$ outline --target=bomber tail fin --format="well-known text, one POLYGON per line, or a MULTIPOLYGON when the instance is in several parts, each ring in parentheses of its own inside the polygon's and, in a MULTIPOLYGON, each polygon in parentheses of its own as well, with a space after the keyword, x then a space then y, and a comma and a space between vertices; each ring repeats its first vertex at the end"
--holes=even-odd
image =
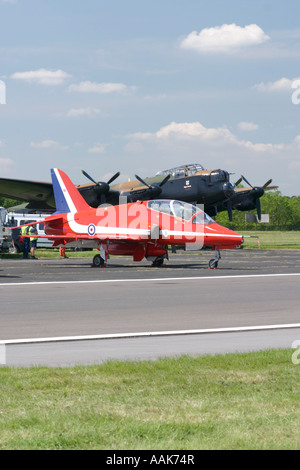
POLYGON ((81 195, 77 189, 67 175, 61 170, 56 168, 51 170, 51 174, 54 194, 56 206, 56 213, 66 213, 71 212, 73 213, 90 209, 90 207, 81 195))

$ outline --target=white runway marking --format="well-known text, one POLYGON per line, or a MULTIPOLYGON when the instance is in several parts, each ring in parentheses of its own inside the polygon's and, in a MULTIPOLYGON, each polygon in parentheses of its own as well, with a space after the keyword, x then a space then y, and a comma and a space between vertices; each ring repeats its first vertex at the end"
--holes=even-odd
POLYGON ((0 340, 0 347, 9 345, 18 344, 48 343, 51 342, 64 342, 96 340, 121 339, 143 337, 151 337, 166 336, 207 334, 226 333, 244 332, 268 330, 291 329, 300 328, 300 323, 293 324, 264 325, 258 326, 235 327, 223 328, 201 329, 187 330, 161 331, 129 333, 93 335, 73 336, 54 337, 44 338, 13 339, 7 340, 0 340))
POLYGON ((67 284, 89 284, 110 283, 119 282, 119 283, 142 282, 155 282, 174 281, 181 280, 179 281, 190 280, 204 280, 227 279, 239 279, 258 278, 279 277, 283 277, 300 276, 300 273, 284 273, 280 274, 271 274, 235 275, 213 276, 178 277, 155 278, 151 278, 117 279, 111 279, 89 280, 82 280, 60 281, 40 281, 4 283, 0 283, 0 287, 20 286, 37 285, 47 285, 58 284, 62 285, 67 284))

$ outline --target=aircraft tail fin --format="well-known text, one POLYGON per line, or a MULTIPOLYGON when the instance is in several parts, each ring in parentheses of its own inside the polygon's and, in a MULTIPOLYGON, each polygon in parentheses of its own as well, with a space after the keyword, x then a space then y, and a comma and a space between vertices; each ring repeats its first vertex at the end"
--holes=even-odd
POLYGON ((51 170, 51 174, 54 194, 56 206, 56 213, 65 213, 72 212, 72 213, 91 209, 90 207, 81 195, 77 189, 69 178, 62 170, 56 168, 51 170))

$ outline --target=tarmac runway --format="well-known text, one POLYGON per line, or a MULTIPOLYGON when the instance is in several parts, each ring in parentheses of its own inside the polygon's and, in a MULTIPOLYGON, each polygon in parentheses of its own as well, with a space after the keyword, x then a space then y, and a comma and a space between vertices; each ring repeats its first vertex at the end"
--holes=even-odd
POLYGON ((179 252, 171 255, 166 267, 152 268, 147 262, 135 263, 126 257, 113 257, 105 269, 91 268, 91 260, 84 258, 33 260, 0 260, 0 284, 1 300, 0 323, 0 363, 13 366, 45 365, 56 366, 98 363, 110 359, 154 359, 158 357, 186 354, 210 354, 276 348, 289 348, 300 336, 300 288, 300 250, 237 250, 224 252, 217 270, 208 270, 208 260, 213 257, 211 252, 179 252))

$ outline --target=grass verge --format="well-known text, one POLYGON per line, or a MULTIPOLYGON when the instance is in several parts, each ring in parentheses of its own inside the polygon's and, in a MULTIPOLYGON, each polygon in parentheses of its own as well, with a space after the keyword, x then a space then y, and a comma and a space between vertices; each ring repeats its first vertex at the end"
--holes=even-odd
MULTIPOLYGON (((37 248, 35 254, 39 259, 49 258, 58 259, 60 258, 59 252, 59 248, 37 248)), ((95 250, 78 251, 74 251, 71 249, 66 249, 66 255, 71 258, 90 258, 92 259, 95 254, 99 254, 99 250, 93 249, 95 250)), ((23 259, 23 253, 0 253, 0 259, 23 259)))
MULTIPOLYGON (((243 246, 246 249, 300 249, 300 232, 294 231, 287 232, 275 231, 240 231, 240 235, 245 235, 245 242, 243 246)), ((98 250, 82 251, 74 251, 71 249, 67 249, 66 253, 69 258, 91 258, 100 252, 98 250)), ((59 249, 55 248, 47 249, 37 248, 36 255, 39 259, 48 258, 59 258, 59 249)), ((7 253, 0 253, 0 258, 7 259, 20 258, 24 257, 22 253, 15 254, 7 253)))
POLYGON ((300 449, 300 397, 299 380, 300 366, 292 363, 292 349, 245 354, 233 354, 222 356, 184 357, 145 362, 112 362, 88 367, 11 369, 6 367, 0 368, 1 397, 0 408, 0 449, 139 449, 172 450, 222 449, 300 449))
POLYGON ((240 231, 239 234, 246 236, 245 239, 244 248, 250 248, 273 249, 300 249, 300 232, 294 231, 287 232, 275 231, 240 231))

